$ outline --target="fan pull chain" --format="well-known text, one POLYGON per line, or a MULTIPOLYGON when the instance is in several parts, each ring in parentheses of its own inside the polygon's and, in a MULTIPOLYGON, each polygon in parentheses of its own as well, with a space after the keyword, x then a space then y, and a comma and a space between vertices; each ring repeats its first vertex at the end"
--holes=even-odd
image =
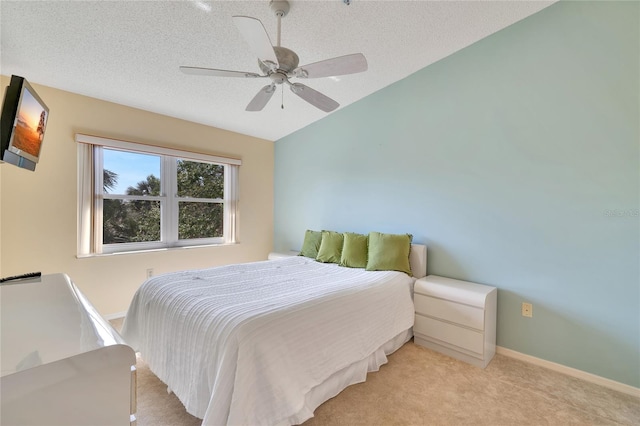
POLYGON ((282 88, 281 92, 282 96, 281 101, 281 109, 284 109, 283 99, 284 87, 285 86, 281 85, 281 90, 282 88))

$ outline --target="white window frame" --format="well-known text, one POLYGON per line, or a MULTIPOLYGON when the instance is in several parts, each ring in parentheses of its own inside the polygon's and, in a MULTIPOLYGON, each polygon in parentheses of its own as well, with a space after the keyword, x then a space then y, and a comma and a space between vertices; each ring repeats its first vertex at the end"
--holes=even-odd
POLYGON ((163 249, 178 247, 218 244, 232 244, 237 242, 238 184, 238 177, 241 160, 123 141, 80 134, 75 134, 78 145, 78 257, 125 252, 163 249), (104 199, 138 199, 161 202, 161 241, 109 244, 102 244, 102 206, 104 199), (104 147, 125 151, 157 155, 161 158, 161 194, 157 196, 133 196, 118 194, 103 194, 103 164, 102 151, 104 147), (177 196, 177 160, 183 160, 210 163, 224 166, 224 199, 206 199, 183 197, 177 196), (223 203, 223 237, 188 239, 178 240, 178 207, 181 201, 194 202, 223 203))

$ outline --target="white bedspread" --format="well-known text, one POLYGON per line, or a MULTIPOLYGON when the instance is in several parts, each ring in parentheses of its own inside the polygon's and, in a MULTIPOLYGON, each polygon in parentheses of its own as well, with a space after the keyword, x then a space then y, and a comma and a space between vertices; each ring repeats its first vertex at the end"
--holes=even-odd
POLYGON ((301 256, 282 259, 161 275, 146 281, 134 296, 123 326, 123 338, 141 353, 151 369, 180 399, 189 413, 203 419, 203 425, 242 424, 287 424, 311 417, 311 413, 304 415, 305 394, 337 371, 368 357, 385 343, 413 325, 412 278, 401 272, 371 272, 319 263, 301 256))

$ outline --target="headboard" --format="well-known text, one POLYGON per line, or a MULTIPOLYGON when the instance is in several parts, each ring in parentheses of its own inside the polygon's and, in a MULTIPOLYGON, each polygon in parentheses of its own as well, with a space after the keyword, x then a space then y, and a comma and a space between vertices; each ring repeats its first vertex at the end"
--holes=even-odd
POLYGON ((409 257, 410 265, 413 276, 417 279, 421 278, 427 275, 427 249, 426 245, 418 244, 411 244, 410 256, 409 257))

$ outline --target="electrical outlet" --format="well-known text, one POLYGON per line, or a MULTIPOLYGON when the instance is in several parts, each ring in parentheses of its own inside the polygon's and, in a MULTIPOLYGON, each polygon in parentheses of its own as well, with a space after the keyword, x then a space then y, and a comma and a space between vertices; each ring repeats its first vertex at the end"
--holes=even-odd
POLYGON ((533 315, 533 308, 531 303, 522 302, 522 316, 527 317, 532 317, 533 315))
POLYGON ((148 278, 149 278, 153 276, 154 272, 153 268, 150 268, 146 270, 147 279, 148 278))

